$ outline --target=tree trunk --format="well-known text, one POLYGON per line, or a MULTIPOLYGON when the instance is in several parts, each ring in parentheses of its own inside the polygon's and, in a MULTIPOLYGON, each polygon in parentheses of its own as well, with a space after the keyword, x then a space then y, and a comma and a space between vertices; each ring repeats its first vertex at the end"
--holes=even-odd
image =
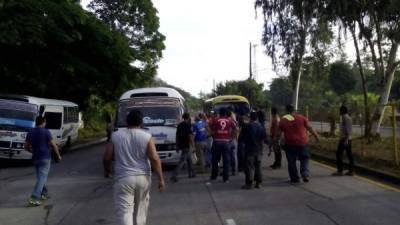
POLYGON ((298 109, 298 102, 300 85, 301 77, 302 73, 303 61, 305 51, 306 39, 306 31, 309 25, 305 24, 302 31, 301 40, 299 44, 299 47, 296 52, 297 56, 297 58, 293 66, 295 67, 295 73, 296 75, 293 77, 291 77, 296 79, 296 83, 295 83, 293 95, 292 99, 292 103, 295 111, 299 110, 298 109))
POLYGON ((380 131, 380 127, 383 119, 386 106, 388 102, 392 84, 394 76, 394 71, 386 77, 386 82, 379 99, 378 104, 375 109, 372 119, 371 134, 374 136, 379 136, 380 131))
POLYGON ((355 48, 356 52, 357 60, 356 60, 358 65, 362 83, 363 94, 364 100, 364 107, 365 117, 364 115, 365 125, 364 136, 368 139, 371 135, 371 128, 370 115, 368 101, 368 94, 366 85, 366 81, 361 61, 359 49, 357 39, 355 32, 355 26, 354 24, 350 26, 350 29, 354 43, 355 48))
POLYGON ((380 131, 380 127, 384 116, 385 109, 389 99, 392 85, 396 68, 399 63, 400 62, 395 62, 398 48, 398 44, 397 43, 393 43, 390 53, 388 61, 388 65, 386 70, 384 86, 380 95, 379 101, 377 106, 372 117, 372 130, 371 134, 375 136, 378 136, 380 131))
POLYGON ((293 106, 296 112, 298 109, 298 99, 300 86, 301 74, 301 70, 302 66, 299 66, 299 68, 297 72, 297 78, 296 83, 293 94, 292 101, 293 106))

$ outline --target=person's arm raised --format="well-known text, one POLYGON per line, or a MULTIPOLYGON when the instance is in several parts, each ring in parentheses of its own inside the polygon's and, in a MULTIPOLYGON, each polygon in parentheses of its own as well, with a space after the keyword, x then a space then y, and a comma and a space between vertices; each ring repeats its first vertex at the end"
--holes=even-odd
POLYGON ((156 150, 155 144, 153 138, 151 138, 148 144, 147 148, 148 156, 150 160, 152 167, 154 171, 157 175, 159 179, 159 183, 158 187, 160 192, 163 192, 165 189, 165 183, 162 171, 161 161, 158 154, 156 150))

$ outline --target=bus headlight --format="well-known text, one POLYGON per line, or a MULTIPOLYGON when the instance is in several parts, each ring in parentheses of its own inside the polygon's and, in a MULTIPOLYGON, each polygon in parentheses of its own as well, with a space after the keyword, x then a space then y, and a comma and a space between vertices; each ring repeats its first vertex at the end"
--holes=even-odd
POLYGON ((24 143, 13 143, 12 146, 12 148, 21 149, 25 148, 24 147, 24 143))

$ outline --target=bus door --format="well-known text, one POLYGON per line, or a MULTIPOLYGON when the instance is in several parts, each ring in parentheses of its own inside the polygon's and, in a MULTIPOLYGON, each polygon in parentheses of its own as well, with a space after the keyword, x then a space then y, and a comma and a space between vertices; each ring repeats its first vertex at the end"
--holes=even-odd
POLYGON ((62 131, 63 125, 63 107, 61 106, 45 106, 44 112, 44 116, 46 120, 46 128, 50 131, 53 138, 55 140, 58 145, 63 146, 65 142, 65 140, 63 140, 62 135, 63 129, 62 131))

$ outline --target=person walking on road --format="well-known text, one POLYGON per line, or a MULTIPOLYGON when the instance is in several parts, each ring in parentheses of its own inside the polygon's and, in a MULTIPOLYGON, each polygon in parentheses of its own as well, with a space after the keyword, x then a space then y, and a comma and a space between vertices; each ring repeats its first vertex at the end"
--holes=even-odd
POLYGON ((343 152, 346 151, 347 157, 349 161, 349 165, 348 170, 349 171, 344 174, 347 175, 351 176, 353 175, 354 167, 354 161, 352 151, 351 137, 352 133, 352 118, 349 116, 347 107, 345 106, 341 106, 340 109, 341 120, 340 129, 340 137, 336 153, 337 167, 337 172, 336 172, 331 175, 338 176, 342 176, 343 174, 343 152))
POLYGON ((297 159, 301 160, 300 161, 300 171, 302 178, 304 182, 309 182, 309 163, 310 155, 308 147, 308 138, 307 131, 309 131, 315 138, 318 143, 319 139, 318 135, 312 128, 309 124, 308 120, 303 116, 295 112, 293 105, 287 105, 286 108, 287 114, 281 118, 279 125, 280 131, 284 133, 284 147, 288 164, 288 170, 291 184, 295 184, 300 182, 297 168, 296 163, 297 159))
POLYGON ((158 188, 161 193, 165 190, 165 184, 162 171, 161 162, 156 149, 154 140, 149 133, 141 129, 143 118, 141 111, 133 110, 128 115, 126 119, 127 123, 127 128, 121 128, 112 134, 111 138, 111 142, 107 143, 103 159, 105 173, 105 177, 110 177, 112 171, 111 167, 114 159, 114 203, 116 210, 118 225, 145 225, 147 218, 150 194, 149 196, 151 181, 151 167, 158 176, 158 188))
POLYGON ((53 150, 56 156, 56 161, 60 161, 62 157, 61 156, 57 145, 53 139, 49 130, 45 128, 46 124, 46 118, 40 116, 35 119, 36 127, 34 128, 27 134, 25 146, 26 150, 32 153, 32 158, 36 173, 36 183, 33 190, 31 196, 28 201, 29 205, 33 206, 37 206, 41 205, 41 200, 45 200, 49 197, 48 194, 48 190, 46 186, 47 181, 50 170, 51 160, 52 156, 50 148, 53 150))
POLYGON ((210 121, 207 128, 209 132, 213 135, 212 158, 212 171, 211 175, 210 180, 216 180, 218 173, 218 164, 222 156, 223 164, 223 182, 225 183, 229 182, 230 153, 230 143, 232 140, 232 136, 233 132, 238 132, 237 127, 234 121, 229 117, 227 117, 227 111, 225 108, 221 108, 219 112, 219 116, 215 118, 210 121))
POLYGON ((261 125, 261 126, 265 128, 266 126, 265 127, 266 121, 266 116, 265 112, 261 109, 260 108, 257 112, 258 121, 261 125))
POLYGON ((241 132, 243 128, 246 123, 245 122, 244 115, 243 115, 238 118, 238 134, 239 132, 238 139, 237 157, 238 167, 238 172, 243 172, 245 163, 244 156, 245 146, 243 138, 243 133, 241 132))
POLYGON ((193 126, 194 139, 195 143, 196 153, 199 163, 200 167, 200 172, 204 173, 205 171, 205 157, 207 153, 207 142, 208 134, 206 129, 207 123, 205 119, 205 115, 203 113, 199 113, 195 121, 196 121, 194 125, 193 126))
POLYGON ((272 119, 271 117, 270 134, 271 141, 270 146, 270 148, 274 154, 274 161, 272 165, 269 166, 273 169, 278 169, 281 167, 282 155, 280 145, 280 141, 278 137, 279 133, 279 126, 280 118, 276 107, 272 107, 271 109, 271 113, 272 119))
POLYGON ((178 164, 170 179, 174 182, 178 182, 178 176, 179 172, 183 167, 186 164, 188 171, 188 178, 192 178, 196 176, 193 163, 191 157, 192 151, 194 151, 194 135, 192 129, 190 114, 185 112, 182 116, 183 120, 178 126, 176 132, 176 141, 178 149, 181 153, 180 159, 178 164))
POLYGON ((262 180, 262 172, 261 168, 262 154, 263 144, 266 140, 267 137, 265 128, 257 121, 257 112, 250 112, 250 121, 248 124, 244 125, 242 130, 241 130, 243 137, 245 151, 245 170, 245 184, 241 189, 251 189, 253 186, 253 182, 255 182, 255 188, 260 188, 262 180))

